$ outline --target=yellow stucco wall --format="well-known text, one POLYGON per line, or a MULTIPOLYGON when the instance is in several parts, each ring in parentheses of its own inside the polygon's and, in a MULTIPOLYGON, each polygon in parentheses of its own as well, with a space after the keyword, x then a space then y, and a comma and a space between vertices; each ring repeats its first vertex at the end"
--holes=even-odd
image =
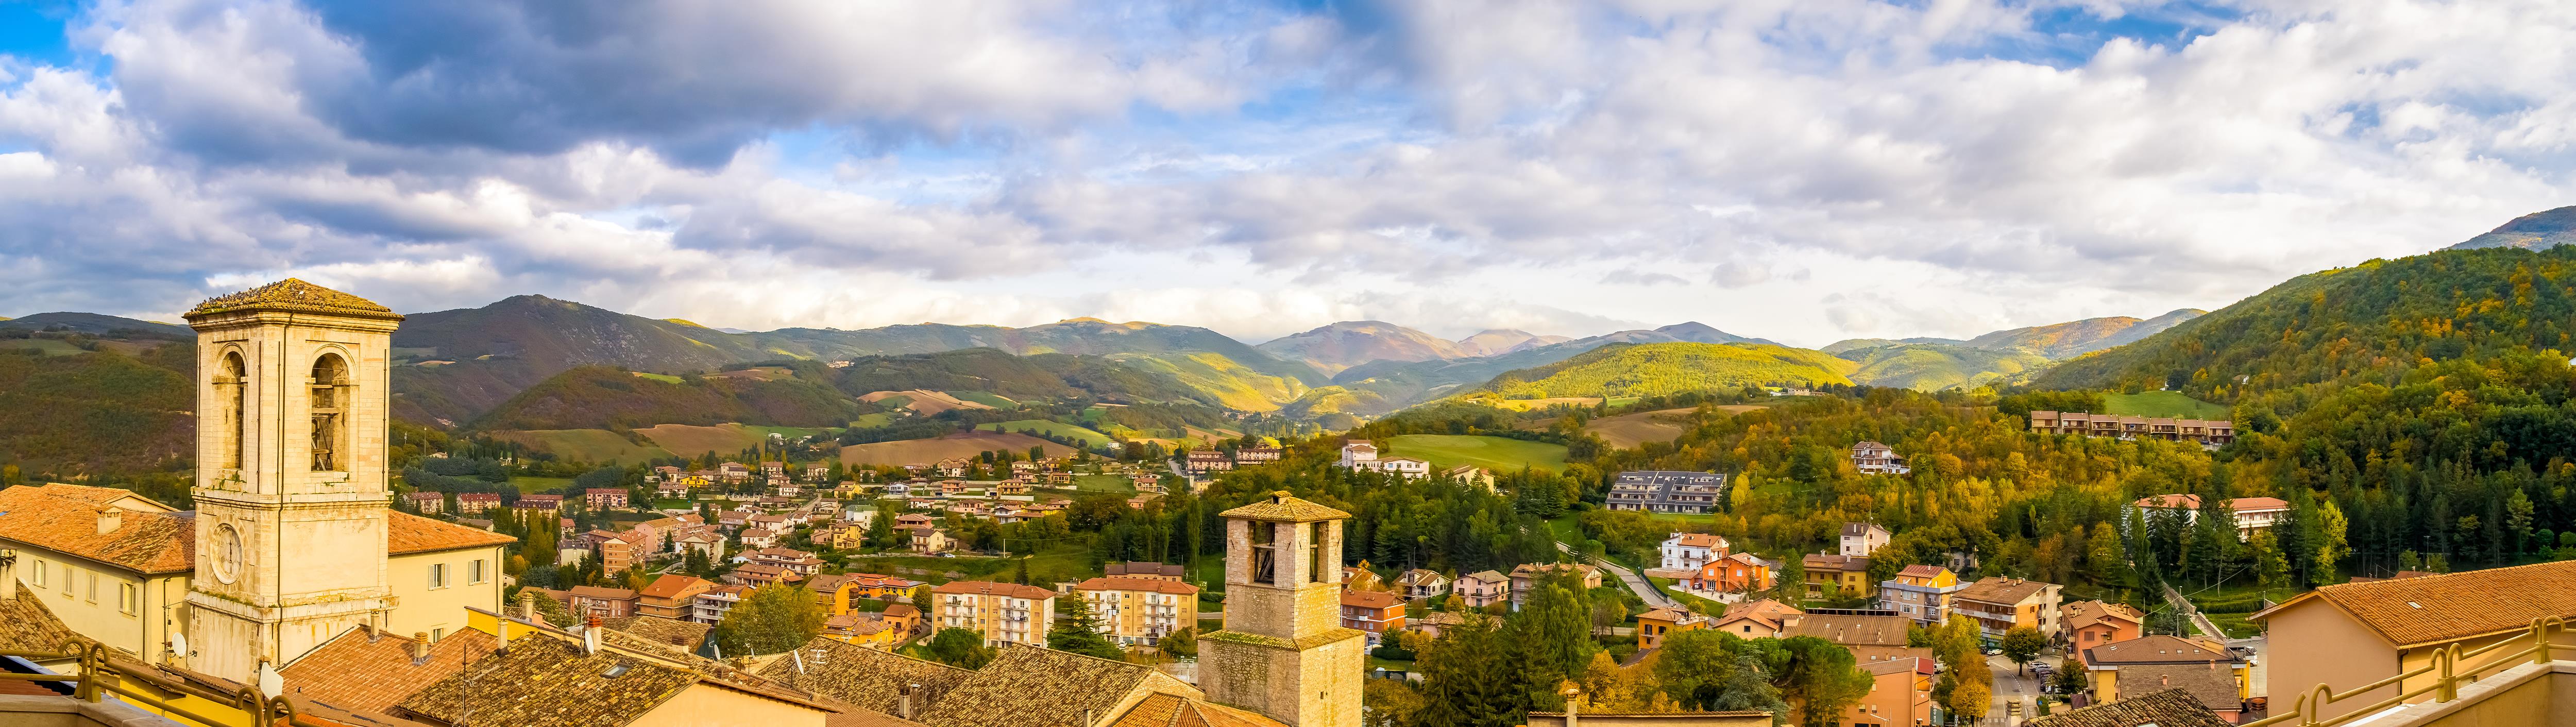
POLYGON ((386 623, 393 633, 406 636, 424 632, 443 637, 469 627, 467 607, 498 611, 501 606, 501 580, 502 548, 496 546, 390 556, 386 562, 388 584, 396 605, 386 623), (432 564, 447 564, 448 584, 444 589, 430 587, 430 573, 432 564), (484 562, 482 583, 472 582, 472 562, 478 559, 484 562))
POLYGON ((175 630, 184 633, 188 579, 184 574, 152 577, 46 549, 11 543, 20 553, 20 563, 12 570, 22 589, 43 596, 42 603, 75 632, 113 647, 146 657, 160 655, 169 633, 175 630), (122 595, 127 587, 134 589, 130 613, 122 595), (96 598, 91 598, 91 582, 96 581, 96 598), (41 579, 36 576, 39 568, 44 572, 41 579))
POLYGON ((697 727, 703 725, 760 725, 764 727, 822 727, 827 713, 816 709, 702 684, 683 689, 679 694, 630 723, 634 727, 697 727))

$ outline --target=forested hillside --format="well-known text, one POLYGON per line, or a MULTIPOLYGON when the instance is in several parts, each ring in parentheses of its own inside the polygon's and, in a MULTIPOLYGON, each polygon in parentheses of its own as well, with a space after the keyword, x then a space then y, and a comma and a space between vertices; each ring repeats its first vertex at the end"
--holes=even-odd
POLYGON ((172 342, 135 357, 105 350, 50 357, 0 344, 0 464, 14 464, 27 473, 50 472, 66 476, 87 473, 133 473, 157 468, 193 457, 194 428, 193 345, 172 342))
POLYGON ((1860 368, 1855 363, 1815 351, 1760 344, 1657 343, 1605 346, 1552 364, 1504 373, 1464 396, 1490 395, 1504 398, 1599 397, 1656 396, 1685 392, 1736 388, 1757 384, 1789 384, 1794 385, 1851 384, 1848 374, 1860 368))
POLYGON ((475 423, 482 430, 630 429, 663 424, 711 425, 729 422, 768 425, 823 427, 842 427, 860 413, 858 403, 829 385, 827 370, 818 364, 805 363, 792 368, 780 367, 681 377, 645 376, 608 366, 579 366, 529 388, 475 423))
POLYGON ((1899 344, 1872 348, 1858 348, 1837 352, 1837 356, 1861 365, 1858 370, 1850 374, 1850 379, 1860 384, 1934 391, 1956 387, 1973 387, 2015 382, 2046 368, 2052 362, 2039 354, 2020 351, 2003 351, 1944 344, 1899 344))

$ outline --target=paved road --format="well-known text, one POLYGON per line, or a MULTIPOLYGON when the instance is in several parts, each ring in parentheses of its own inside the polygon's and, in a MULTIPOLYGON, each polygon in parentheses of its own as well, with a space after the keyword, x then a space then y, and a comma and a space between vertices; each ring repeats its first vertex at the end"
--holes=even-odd
POLYGON ((1605 560, 1594 559, 1578 554, 1566 544, 1560 541, 1555 543, 1556 547, 1565 553, 1577 555, 1578 559, 1586 561, 1613 574, 1644 601, 1650 609, 1660 607, 1681 608, 1679 602, 1665 594, 1650 581, 1627 568, 1605 560))
POLYGON ((2191 605, 2188 599, 2169 585, 2161 587, 2166 601, 2176 609, 2188 614, 2195 629, 2203 635, 2213 639, 2225 640, 2228 636, 2204 615, 2191 605))
POLYGON ((2009 726, 2018 725, 2036 714, 2034 699, 2039 695, 2039 685, 2035 677, 2027 673, 2017 674, 2015 664, 2001 655, 1985 657, 1994 679, 1994 686, 1991 705, 1984 724, 2009 726), (2010 715, 2008 705, 2015 702, 2021 703, 2022 713, 2017 717, 2010 715))

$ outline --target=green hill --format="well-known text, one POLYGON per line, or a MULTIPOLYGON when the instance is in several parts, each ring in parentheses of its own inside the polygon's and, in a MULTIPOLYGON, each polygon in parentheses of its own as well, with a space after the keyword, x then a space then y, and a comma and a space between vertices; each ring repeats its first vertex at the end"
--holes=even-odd
POLYGON ((805 364, 812 369, 781 376, 691 376, 676 384, 607 366, 580 366, 526 389, 474 423, 474 428, 490 430, 550 430, 638 428, 661 424, 709 425, 728 422, 768 425, 812 427, 841 426, 862 413, 856 401, 822 381, 820 364, 805 364))
POLYGON ((1534 399, 1557 397, 1652 396, 1765 384, 1852 384, 1849 376, 1860 365, 1816 351, 1753 343, 1654 343, 1607 345, 1553 364, 1503 373, 1461 398, 1534 399))
POLYGON ((192 384, 195 350, 192 344, 174 343, 153 348, 139 358, 106 351, 50 356, 0 347, 0 464, 15 464, 28 474, 135 473, 193 457, 195 390, 192 384))
POLYGON ((2388 382, 2424 361, 2490 357, 2509 352, 2576 349, 2576 295, 2565 281, 2576 275, 2576 247, 2555 247, 2539 251, 2501 247, 2437 252, 2306 275, 2133 344, 2066 361, 2035 379, 2036 387, 2147 390, 2170 387, 2197 399, 2226 402, 2241 389, 2265 390, 2350 378, 2388 382))
POLYGON ((2051 365, 2049 359, 2038 354, 2018 351, 2002 351, 1953 345, 1929 344, 1901 344, 1890 346, 1849 349, 1836 354, 1861 366, 1849 378, 1860 384, 1934 391, 1956 387, 1973 387, 2017 381, 2051 365))

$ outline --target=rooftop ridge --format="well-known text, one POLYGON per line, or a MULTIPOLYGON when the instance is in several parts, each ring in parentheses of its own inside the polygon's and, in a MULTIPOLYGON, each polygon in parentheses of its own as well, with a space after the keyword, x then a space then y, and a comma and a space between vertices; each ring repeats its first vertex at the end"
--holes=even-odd
POLYGON ((201 317, 225 313, 275 311, 318 313, 400 321, 404 317, 381 305, 363 298, 290 277, 276 282, 209 299, 199 304, 182 317, 192 321, 201 317))

